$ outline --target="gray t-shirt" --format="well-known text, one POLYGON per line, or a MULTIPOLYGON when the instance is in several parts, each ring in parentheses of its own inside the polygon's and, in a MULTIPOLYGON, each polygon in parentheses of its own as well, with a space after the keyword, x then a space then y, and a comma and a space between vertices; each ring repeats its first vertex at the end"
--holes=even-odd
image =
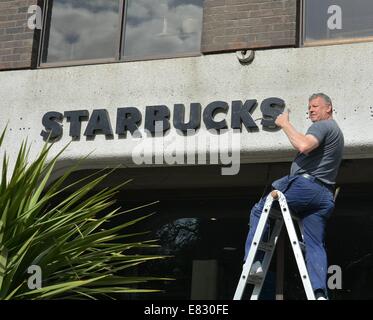
POLYGON ((334 184, 337 176, 342 157, 344 145, 344 139, 343 134, 338 125, 334 119, 327 120, 323 120, 315 122, 311 125, 306 134, 312 134, 319 142, 319 146, 307 155, 306 154, 298 153, 291 166, 290 175, 294 175, 307 173, 328 184, 334 184))

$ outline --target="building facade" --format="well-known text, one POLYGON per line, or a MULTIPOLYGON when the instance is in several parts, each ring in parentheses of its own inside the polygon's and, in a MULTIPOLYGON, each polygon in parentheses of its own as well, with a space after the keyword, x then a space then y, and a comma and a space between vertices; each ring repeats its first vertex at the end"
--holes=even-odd
MULTIPOLYGON (((56 0, 52 1, 10 0, 0 2, 0 129, 8 125, 4 148, 10 156, 15 156, 21 141, 27 138, 33 144, 32 155, 36 154, 49 136, 53 141, 55 153, 72 140, 58 165, 55 176, 61 175, 73 162, 90 153, 90 157, 73 177, 78 178, 98 169, 121 167, 105 186, 115 185, 126 179, 134 179, 117 197, 124 207, 160 200, 155 209, 159 214, 140 227, 153 232, 151 236, 159 238, 162 245, 161 253, 175 256, 169 262, 151 265, 142 271, 175 277, 177 281, 163 284, 166 293, 155 298, 210 299, 231 299, 240 274, 250 208, 257 201, 271 181, 288 173, 295 152, 284 133, 273 126, 273 114, 286 108, 291 109, 290 120, 299 131, 305 132, 311 123, 308 117, 308 97, 314 92, 324 92, 333 99, 334 116, 345 135, 345 152, 338 179, 341 189, 327 231, 328 263, 342 269, 342 288, 330 287, 330 297, 337 299, 372 298, 373 266, 372 212, 369 191, 373 181, 373 57, 373 5, 369 0, 349 1, 302 0, 131 0, 89 1, 56 0)), ((304 299, 293 259, 286 259, 284 295, 290 299, 304 299)))

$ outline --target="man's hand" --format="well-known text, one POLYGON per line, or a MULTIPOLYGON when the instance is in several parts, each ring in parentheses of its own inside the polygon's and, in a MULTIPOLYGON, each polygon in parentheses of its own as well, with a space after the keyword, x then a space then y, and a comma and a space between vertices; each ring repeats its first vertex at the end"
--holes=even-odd
POLYGON ((275 121, 275 123, 277 126, 282 128, 288 124, 289 124, 289 114, 288 112, 284 112, 278 116, 275 121))
POLYGON ((307 154, 319 146, 319 142, 317 138, 310 134, 305 135, 298 132, 295 129, 291 124, 289 120, 289 112, 284 112, 276 118, 275 123, 278 127, 282 128, 284 132, 295 149, 299 151, 300 153, 307 154))

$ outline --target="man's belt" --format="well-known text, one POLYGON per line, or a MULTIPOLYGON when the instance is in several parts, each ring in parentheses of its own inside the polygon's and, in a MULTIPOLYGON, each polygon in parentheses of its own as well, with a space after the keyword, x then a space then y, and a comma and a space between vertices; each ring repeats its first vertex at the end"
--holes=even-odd
POLYGON ((331 191, 333 194, 334 192, 334 186, 330 184, 325 183, 317 178, 306 173, 302 173, 301 176, 318 184, 325 187, 331 191))

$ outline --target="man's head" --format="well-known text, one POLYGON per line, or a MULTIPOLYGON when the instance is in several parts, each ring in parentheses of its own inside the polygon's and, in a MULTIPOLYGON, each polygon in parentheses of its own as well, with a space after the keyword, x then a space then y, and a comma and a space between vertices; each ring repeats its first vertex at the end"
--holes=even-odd
POLYGON ((333 106, 330 97, 325 94, 321 93, 315 93, 317 94, 312 94, 309 99, 309 106, 308 108, 309 112, 309 116, 312 122, 314 122, 322 120, 332 119, 333 106))

